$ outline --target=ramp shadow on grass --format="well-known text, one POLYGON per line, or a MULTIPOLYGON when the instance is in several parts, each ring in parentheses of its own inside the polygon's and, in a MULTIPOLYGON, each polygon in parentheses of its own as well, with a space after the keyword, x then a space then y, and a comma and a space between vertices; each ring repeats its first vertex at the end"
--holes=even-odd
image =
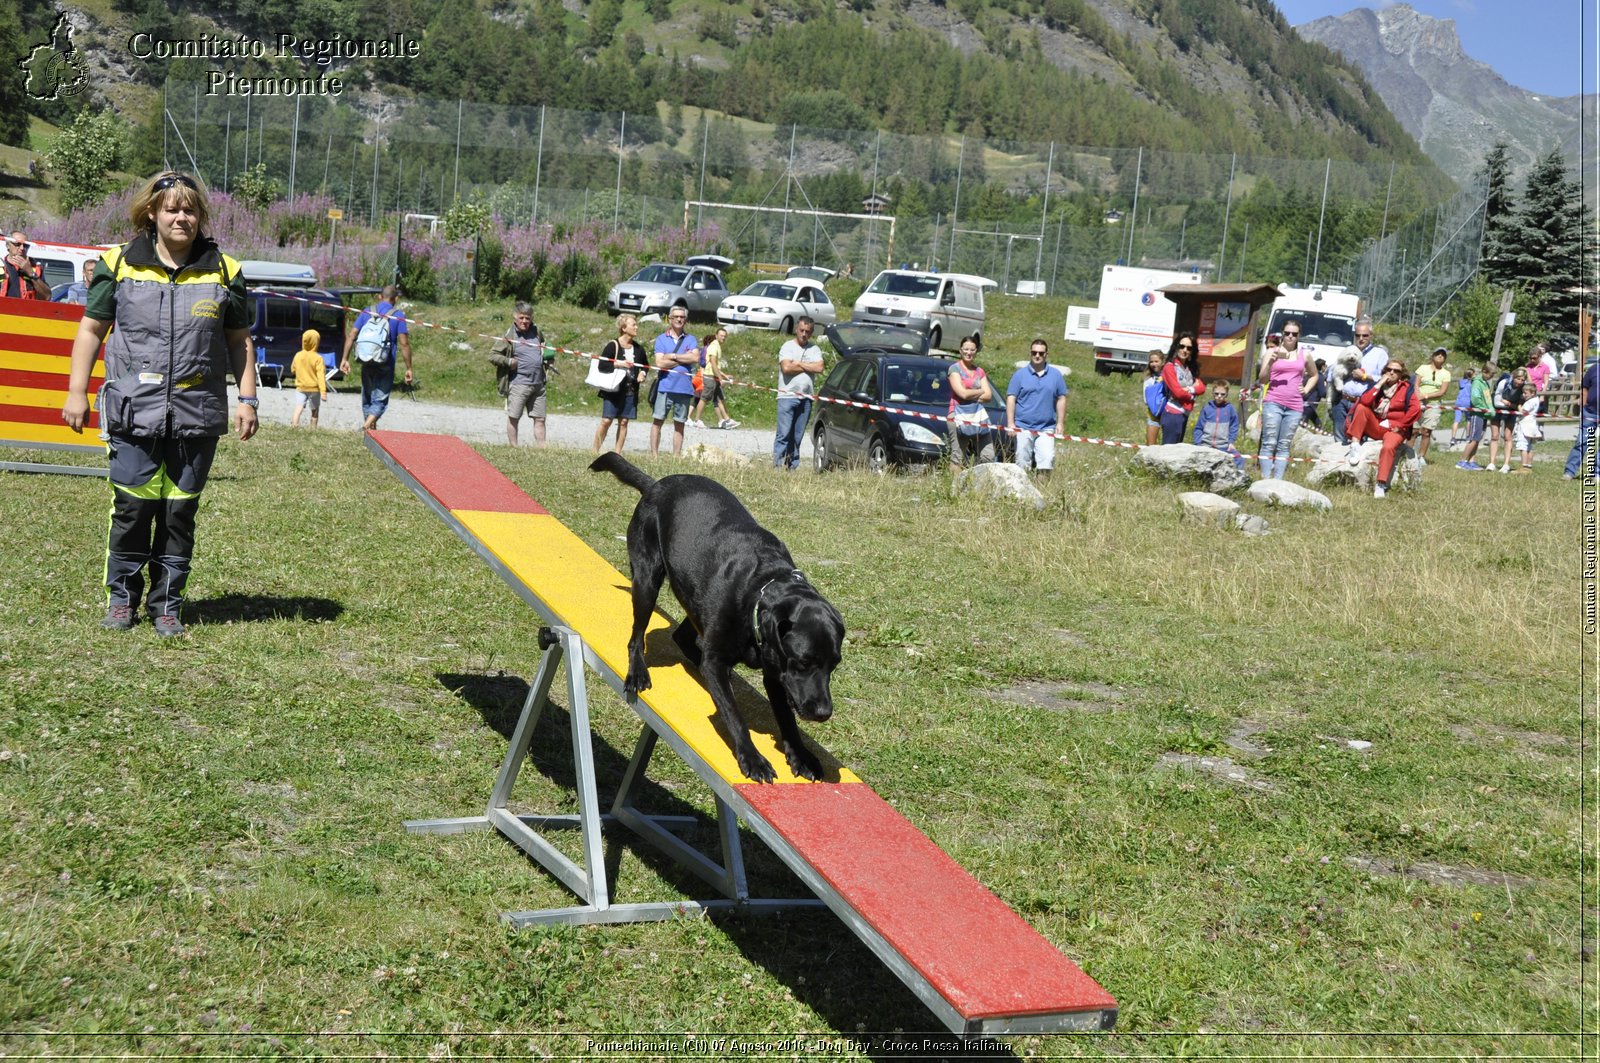
MULTIPOLYGON (((943 1043, 955 1040, 921 1002, 829 909, 797 909, 775 915, 742 917, 728 912, 708 916, 749 960, 765 969, 842 1037, 854 1038, 868 1058, 904 1058, 903 1050, 873 1051, 873 1031, 925 1031, 943 1043)), ((529 688, 528 681, 515 675, 442 673, 435 676, 442 686, 476 709, 489 728, 509 741, 529 688)), ((716 891, 622 827, 606 830, 605 862, 614 902, 638 900, 626 877, 617 881, 621 857, 626 850, 683 898, 710 899, 716 891)), ((522 773, 536 771, 567 795, 575 792, 570 712, 556 695, 565 691, 558 679, 535 729, 522 773)), ((719 863, 721 854, 709 789, 704 808, 691 804, 647 775, 636 797, 636 806, 647 815, 695 817, 696 824, 678 835, 719 863)), ((810 892, 753 833, 741 826, 741 844, 751 898, 808 897, 810 892)), ((633 751, 621 751, 597 733, 591 738, 601 807, 608 809, 633 751)), ((752 698, 771 721, 764 698, 736 675, 735 684, 742 710, 752 698)), ((941 1059, 1015 1059, 1012 1053, 950 1051, 941 1059)), ((655 648, 675 662, 679 655, 666 632, 660 633, 667 646, 655 648)), ((675 755, 662 743, 652 757, 652 765, 675 755)), ((487 795, 495 780, 486 772, 483 791, 487 795)), ((605 934, 605 926, 586 927, 584 933, 605 934)), ((837 761, 824 760, 835 778, 837 761)), ((647 659, 658 664, 647 644, 647 659)))

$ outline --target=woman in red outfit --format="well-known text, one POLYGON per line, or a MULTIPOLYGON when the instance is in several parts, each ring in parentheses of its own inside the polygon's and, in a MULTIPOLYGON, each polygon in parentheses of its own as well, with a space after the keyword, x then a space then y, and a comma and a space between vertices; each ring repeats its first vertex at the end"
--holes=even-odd
POLYGON ((1363 442, 1368 438, 1382 440, 1374 497, 1381 498, 1386 494, 1400 445, 1411 437, 1413 426, 1421 414, 1421 404, 1403 361, 1390 357, 1377 384, 1363 394, 1352 409, 1347 426, 1347 433, 1350 440, 1349 464, 1360 464, 1363 442))
POLYGON ((1161 376, 1167 395, 1167 402, 1159 418, 1162 445, 1185 441, 1188 418, 1194 407, 1196 398, 1205 393, 1205 384, 1198 377, 1198 358, 1197 341, 1192 333, 1182 331, 1174 339, 1161 372, 1161 376))

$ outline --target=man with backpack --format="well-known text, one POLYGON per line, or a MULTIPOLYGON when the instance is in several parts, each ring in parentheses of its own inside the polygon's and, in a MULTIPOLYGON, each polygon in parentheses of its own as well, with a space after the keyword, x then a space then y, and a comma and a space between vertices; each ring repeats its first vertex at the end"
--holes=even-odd
POLYGON ((386 410, 394 382, 396 349, 403 356, 405 363, 404 381, 409 386, 414 380, 411 350, 405 314, 394 306, 399 290, 392 283, 381 290, 380 301, 360 312, 348 334, 339 370, 346 375, 350 374, 352 353, 362 368, 361 399, 365 430, 374 430, 386 410))

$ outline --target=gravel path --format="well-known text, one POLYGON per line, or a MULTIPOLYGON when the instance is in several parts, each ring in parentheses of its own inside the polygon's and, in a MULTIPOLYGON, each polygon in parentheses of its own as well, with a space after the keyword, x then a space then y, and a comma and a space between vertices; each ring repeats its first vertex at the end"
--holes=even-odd
MULTIPOLYGON (((403 392, 396 392, 380 425, 385 429, 459 436, 470 442, 506 443, 504 408, 462 407, 411 399, 403 392)), ((770 460, 773 440, 772 429, 689 429, 685 433, 685 447, 703 444, 770 460)), ((593 415, 553 414, 547 417, 547 444, 570 449, 590 449, 599 418, 593 415)), ((338 393, 331 392, 323 404, 318 429, 357 432, 363 421, 358 390, 351 385, 338 393)), ((259 388, 261 424, 266 431, 287 429, 295 406, 296 392, 291 389, 259 388)), ((649 420, 631 422, 625 451, 647 453, 651 426, 649 420)), ((520 446, 532 445, 531 421, 524 417, 519 432, 520 446)), ((671 425, 663 424, 662 452, 671 451, 671 425)), ((812 449, 808 437, 802 444, 802 462, 809 463, 812 449)), ((606 445, 613 445, 614 427, 606 445)))

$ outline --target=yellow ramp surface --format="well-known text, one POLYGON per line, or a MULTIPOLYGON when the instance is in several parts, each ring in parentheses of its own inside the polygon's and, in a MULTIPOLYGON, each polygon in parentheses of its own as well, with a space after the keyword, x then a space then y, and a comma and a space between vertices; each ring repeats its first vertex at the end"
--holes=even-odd
MULTIPOLYGON (((597 658, 618 677, 627 676, 627 645, 633 622, 629 580, 461 440, 394 432, 369 433, 369 443, 466 539, 496 559, 504 579, 540 601, 557 622, 577 632, 597 658)), ((732 784, 746 782, 728 743, 715 724, 715 708, 710 695, 669 637, 674 624, 658 611, 653 614, 645 636, 652 686, 639 696, 712 770, 732 784)), ((792 774, 777 747, 777 732, 766 697, 751 690, 751 672, 736 669, 733 683, 741 715, 750 728, 754 743, 775 769, 778 783, 808 783, 792 774)), ((814 741, 808 742, 824 764, 826 782, 860 782, 814 741)))

